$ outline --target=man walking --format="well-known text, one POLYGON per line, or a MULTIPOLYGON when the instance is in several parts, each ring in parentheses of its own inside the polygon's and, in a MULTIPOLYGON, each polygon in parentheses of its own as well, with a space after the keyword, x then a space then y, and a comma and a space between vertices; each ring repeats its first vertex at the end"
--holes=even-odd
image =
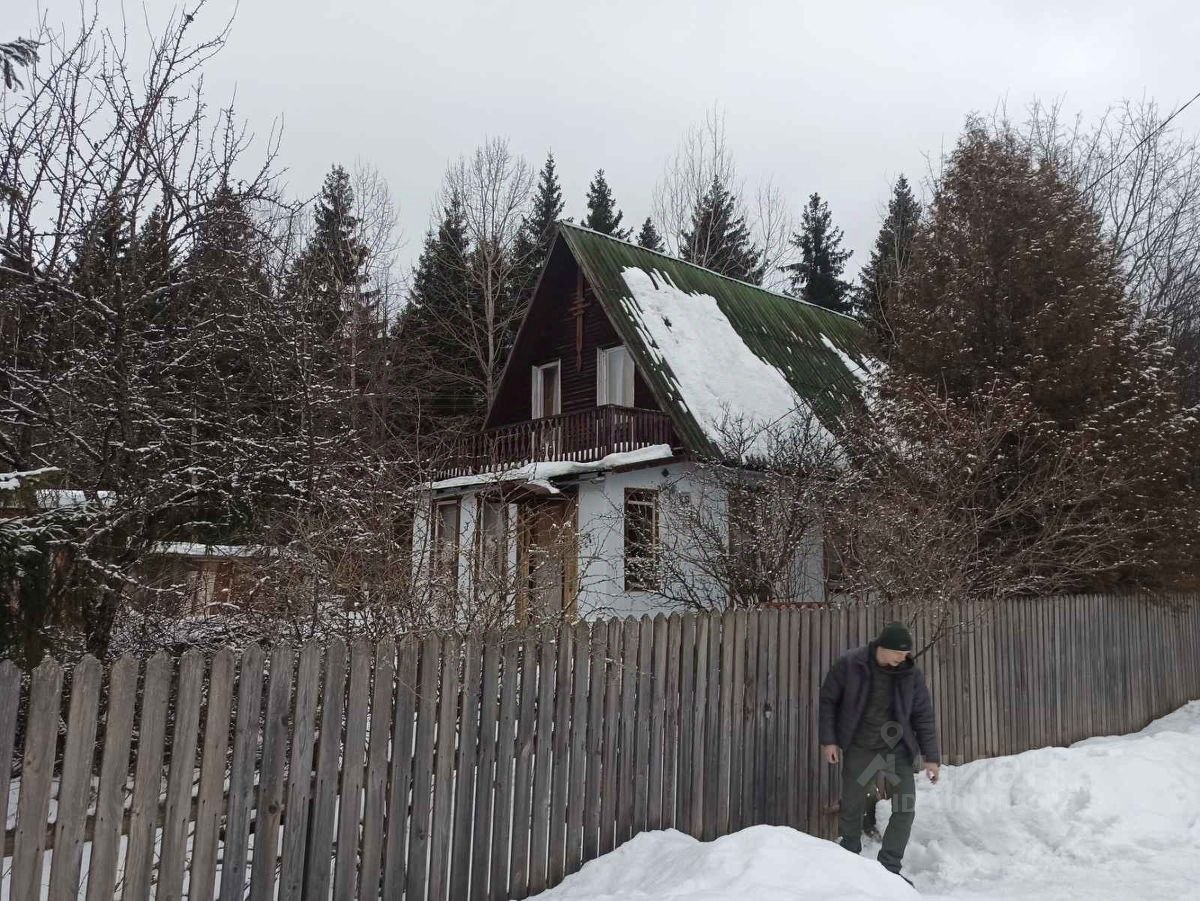
POLYGON ((846 652, 833 663, 821 687, 819 698, 819 738, 823 760, 831 764, 841 763, 840 845, 856 854, 860 852, 864 809, 879 773, 892 787, 892 812, 877 860, 890 871, 900 875, 901 863, 910 834, 915 812, 915 760, 919 754, 931 782, 937 782, 940 764, 933 705, 921 671, 912 660, 912 635, 903 624, 894 622, 885 626, 878 637, 865 646, 846 652))

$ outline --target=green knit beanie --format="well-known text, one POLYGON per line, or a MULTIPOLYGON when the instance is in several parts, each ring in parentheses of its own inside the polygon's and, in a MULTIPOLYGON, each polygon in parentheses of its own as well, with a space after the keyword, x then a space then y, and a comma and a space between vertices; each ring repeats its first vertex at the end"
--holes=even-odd
POLYGON ((886 649, 911 652, 913 648, 913 643, 911 634, 907 627, 899 622, 893 622, 884 626, 877 640, 877 645, 886 649))

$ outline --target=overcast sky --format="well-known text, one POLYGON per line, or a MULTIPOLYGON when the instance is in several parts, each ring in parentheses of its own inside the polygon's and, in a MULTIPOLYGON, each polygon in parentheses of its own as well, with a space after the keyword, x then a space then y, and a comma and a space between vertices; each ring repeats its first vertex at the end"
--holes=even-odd
MULTIPOLYGON (((636 224, 648 213, 651 191, 680 135, 717 103, 725 113, 730 146, 747 181, 773 175, 797 211, 812 190, 826 198, 854 253, 849 269, 855 273, 871 244, 890 184, 900 172, 920 182, 972 111, 990 111, 1001 101, 1017 112, 1035 97, 1058 99, 1091 117, 1122 98, 1148 96, 1171 109, 1200 90, 1200 12, 1193 2, 1110 2, 1106 0, 882 2, 776 0, 419 0, 241 0, 228 46, 208 69, 210 98, 224 102, 236 91, 238 109, 260 135, 277 119, 283 126, 282 162, 293 194, 310 196, 332 162, 365 161, 382 171, 401 207, 405 264, 418 254, 434 193, 447 162, 492 135, 503 135, 536 166, 554 149, 570 216, 582 216, 586 184, 602 166, 628 221, 636 224)), ((23 21, 13 22, 12 9, 27 0, 6 0, 5 32, 27 32, 41 14, 53 23, 78 19, 78 0, 27 2, 23 21)), ((197 24, 213 29, 235 9, 232 0, 213 0, 197 24)), ((172 4, 149 0, 149 20, 162 24, 172 4)), ((117 0, 100 0, 103 21, 120 24, 117 0)), ((1187 131, 1200 131, 1199 103, 1178 120, 1187 131)), ((141 11, 129 1, 128 16, 142 30, 141 11)))

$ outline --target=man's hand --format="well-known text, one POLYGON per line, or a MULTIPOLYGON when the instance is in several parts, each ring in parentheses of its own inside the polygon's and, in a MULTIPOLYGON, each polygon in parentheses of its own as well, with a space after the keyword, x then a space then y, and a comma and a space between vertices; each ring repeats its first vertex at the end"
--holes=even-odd
POLYGON ((831 764, 837 764, 840 760, 840 747, 835 744, 821 745, 822 756, 826 763, 831 764))
POLYGON ((940 764, 936 762, 925 761, 923 767, 931 783, 937 783, 939 778, 940 764))

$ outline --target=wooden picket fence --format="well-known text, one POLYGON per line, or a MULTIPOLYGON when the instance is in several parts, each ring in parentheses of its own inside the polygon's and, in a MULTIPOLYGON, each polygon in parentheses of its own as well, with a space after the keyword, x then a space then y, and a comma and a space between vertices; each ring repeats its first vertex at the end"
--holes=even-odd
MULTIPOLYGON (((15 899, 306 899, 508 899, 536 894, 642 830, 674 827, 706 840, 756 823, 784 824, 830 837, 835 822, 836 770, 818 761, 815 696, 823 674, 836 655, 869 639, 896 612, 882 607, 846 606, 601 621, 530 634, 424 638, 347 647, 340 641, 263 649, 118 660, 106 669, 88 657, 68 671, 47 659, 27 679, 9 662, 0 663, 0 822, 10 824, 9 795, 17 796, 15 824, 5 832, 3 887, 15 899), (19 792, 9 792, 13 759, 20 760, 19 792)), ((936 703, 944 761, 951 763, 1135 729, 1200 694, 1200 606, 1173 612, 1139 597, 1077 596, 1014 602, 988 612, 964 608, 957 631, 920 658, 936 703)), ((920 643, 927 625, 918 619, 913 628, 920 643)))

